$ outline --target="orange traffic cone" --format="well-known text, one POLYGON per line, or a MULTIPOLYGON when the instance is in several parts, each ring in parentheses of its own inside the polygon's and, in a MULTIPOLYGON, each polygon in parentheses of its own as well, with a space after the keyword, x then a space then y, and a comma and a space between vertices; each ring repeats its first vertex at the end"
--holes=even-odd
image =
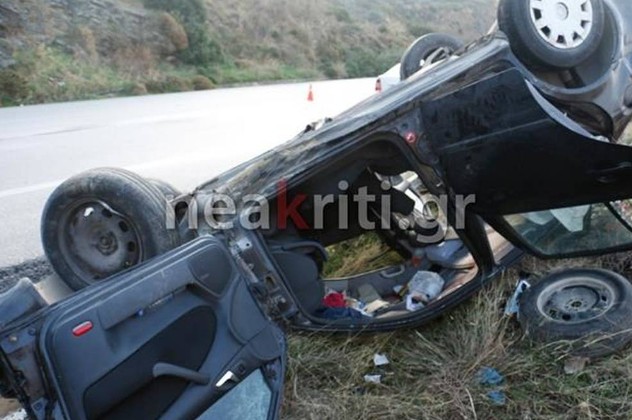
POLYGON ((314 96, 313 87, 310 83, 309 88, 307 100, 309 102, 314 102, 314 96))
POLYGON ((383 89, 381 79, 377 79, 375 87, 375 91, 378 93, 381 93, 383 89))

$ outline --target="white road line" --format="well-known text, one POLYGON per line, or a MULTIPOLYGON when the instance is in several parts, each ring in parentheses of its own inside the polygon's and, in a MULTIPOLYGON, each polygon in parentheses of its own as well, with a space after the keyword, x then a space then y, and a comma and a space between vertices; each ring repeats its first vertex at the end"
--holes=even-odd
MULTIPOLYGON (((135 172, 141 172, 157 168, 170 166, 185 165, 196 163, 210 159, 207 157, 197 154, 195 155, 185 155, 159 160, 132 165, 125 167, 125 169, 135 172)), ((63 180, 56 180, 53 181, 0 191, 0 199, 46 190, 52 190, 65 181, 63 180)))
POLYGON ((63 180, 54 181, 45 183, 37 184, 25 187, 11 189, 0 191, 0 199, 20 195, 39 191, 46 190, 51 190, 55 188, 63 182, 63 180))

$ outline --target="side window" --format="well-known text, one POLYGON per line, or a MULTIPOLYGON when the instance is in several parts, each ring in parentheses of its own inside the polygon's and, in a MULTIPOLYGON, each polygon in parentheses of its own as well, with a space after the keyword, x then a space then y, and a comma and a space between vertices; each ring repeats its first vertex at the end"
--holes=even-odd
POLYGON ((632 244, 632 200, 626 200, 617 202, 543 211, 524 214, 507 216, 505 219, 525 243, 545 255, 553 256, 563 254, 570 254, 582 252, 599 251, 632 244))
POLYGON ((266 420, 271 407, 272 393, 260 369, 255 371, 221 398, 199 417, 198 420, 242 420, 246 419, 259 420, 266 420))

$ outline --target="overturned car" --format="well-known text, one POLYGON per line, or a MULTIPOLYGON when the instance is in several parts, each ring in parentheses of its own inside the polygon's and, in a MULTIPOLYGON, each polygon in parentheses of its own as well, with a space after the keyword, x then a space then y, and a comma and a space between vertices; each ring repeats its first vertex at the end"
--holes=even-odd
POLYGON ((26 281, 0 298, 3 316, 0 339, 3 395, 18 397, 32 418, 238 418, 246 408, 248 418, 277 418, 283 380, 285 343, 279 324, 312 331, 381 331, 422 325, 464 301, 527 252, 545 258, 570 257, 632 249, 632 217, 627 200, 632 196, 632 148, 618 142, 632 115, 632 5, 623 0, 505 0, 500 3, 498 31, 453 52, 432 55, 431 66, 424 66, 429 44, 408 51, 424 51, 418 70, 387 92, 375 96, 336 117, 311 125, 291 141, 210 181, 185 195, 163 182, 148 180, 119 169, 100 169, 78 175, 57 188, 46 205, 41 232, 47 256, 62 280, 78 292, 64 301, 47 306, 26 281), (326 278, 322 272, 331 246, 360 236, 371 231, 400 256, 403 263, 345 278, 326 278), (331 294, 343 294, 348 303, 326 306, 331 294))

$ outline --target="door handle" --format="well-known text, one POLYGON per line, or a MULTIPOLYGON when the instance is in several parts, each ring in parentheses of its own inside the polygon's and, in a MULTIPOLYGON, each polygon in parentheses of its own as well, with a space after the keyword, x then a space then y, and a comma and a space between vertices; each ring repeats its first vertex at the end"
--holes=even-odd
POLYGON ((397 277, 402 274, 406 271, 406 267, 402 264, 394 268, 392 268, 384 270, 380 273, 382 277, 389 279, 391 279, 397 277))
POLYGON ((220 388, 224 387, 230 383, 230 385, 232 385, 236 384, 239 380, 239 378, 231 371, 227 371, 222 377, 216 384, 215 387, 220 388))
POLYGON ((178 366, 166 363, 156 363, 153 368, 153 377, 158 378, 164 376, 176 377, 199 385, 207 385, 210 381, 210 377, 193 370, 178 366))

